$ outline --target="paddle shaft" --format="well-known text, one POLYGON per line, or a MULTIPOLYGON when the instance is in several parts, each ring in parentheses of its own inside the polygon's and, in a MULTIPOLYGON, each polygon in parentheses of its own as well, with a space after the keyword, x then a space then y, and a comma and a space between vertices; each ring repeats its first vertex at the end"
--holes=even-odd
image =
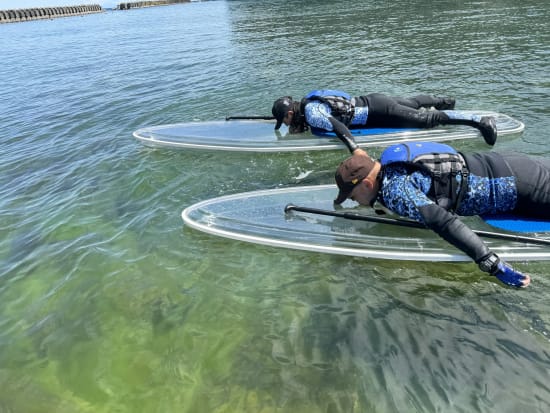
MULTIPOLYGON (((351 212, 342 212, 325 210, 313 208, 298 206, 289 203, 285 208, 285 213, 293 211, 344 218, 346 219, 357 220, 407 227, 423 229, 428 229, 427 227, 420 223, 389 218, 363 215, 351 212)), ((497 239, 548 246, 550 246, 550 240, 509 234, 476 230, 472 230, 476 235, 487 238, 497 239)))
POLYGON ((227 116, 225 120, 227 121, 232 120, 273 120, 276 118, 272 116, 252 115, 238 115, 236 116, 227 116))
POLYGON ((363 215, 351 212, 342 212, 325 210, 300 206, 290 204, 285 207, 285 212, 294 211, 337 217, 353 220, 357 220, 394 225, 416 228, 426 229, 426 227, 419 223, 411 221, 405 221, 389 218, 363 215))

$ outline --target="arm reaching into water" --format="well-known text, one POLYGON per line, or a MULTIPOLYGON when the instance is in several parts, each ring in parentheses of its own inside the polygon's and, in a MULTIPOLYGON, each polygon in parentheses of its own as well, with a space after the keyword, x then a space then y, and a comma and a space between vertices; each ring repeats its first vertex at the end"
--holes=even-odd
POLYGON ((382 198, 387 207, 399 215, 410 218, 422 223, 432 230, 445 240, 468 255, 479 267, 482 271, 492 274, 505 284, 517 287, 526 287, 530 281, 530 277, 514 270, 493 252, 488 247, 457 215, 450 212, 433 201, 426 195, 432 183, 431 178, 419 171, 409 173, 401 167, 395 167, 387 170, 383 179, 382 198))
POLYGON ((514 287, 526 287, 530 282, 530 277, 520 272, 515 270, 508 264, 503 261, 493 252, 486 245, 474 232, 455 215, 433 203, 432 204, 421 206, 419 211, 426 225, 444 239, 448 242, 464 252, 474 260, 481 270, 497 277, 501 282, 514 287))
POLYGON ((353 136, 348 128, 341 122, 334 118, 331 116, 328 118, 333 127, 334 132, 341 141, 345 144, 349 151, 349 152, 353 154, 355 150, 359 148, 353 136))

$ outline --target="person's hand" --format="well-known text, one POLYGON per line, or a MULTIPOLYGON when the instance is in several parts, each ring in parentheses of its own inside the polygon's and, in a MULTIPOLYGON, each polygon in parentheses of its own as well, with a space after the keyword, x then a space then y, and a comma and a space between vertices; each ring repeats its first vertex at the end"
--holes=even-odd
POLYGON ((353 155, 361 155, 368 156, 367 152, 364 150, 358 147, 359 148, 357 148, 353 151, 353 155))
POLYGON ((508 264, 500 259, 496 254, 491 252, 478 262, 478 264, 481 270, 497 277, 502 282, 507 285, 515 287, 525 287, 529 285, 530 281, 530 277, 527 275, 515 270, 508 264))
POLYGON ((515 287, 525 287, 529 285, 530 281, 530 277, 527 275, 515 270, 508 264, 501 260, 497 264, 495 269, 491 273, 498 278, 502 283, 515 287))

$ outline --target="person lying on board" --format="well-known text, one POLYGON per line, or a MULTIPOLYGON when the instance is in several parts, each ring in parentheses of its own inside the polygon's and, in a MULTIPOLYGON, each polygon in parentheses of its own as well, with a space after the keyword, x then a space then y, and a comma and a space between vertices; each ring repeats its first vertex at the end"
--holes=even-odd
POLYGON ((550 159, 535 159, 521 154, 492 152, 461 154, 448 145, 432 142, 412 142, 393 145, 384 150, 379 160, 374 160, 351 139, 348 143, 353 155, 340 164, 335 174, 335 178, 339 191, 334 203, 338 205, 349 198, 362 205, 375 207, 375 201, 398 215, 415 220, 425 225, 451 244, 466 253, 483 271, 495 276, 505 284, 516 287, 526 287, 530 282, 530 277, 514 269, 498 257, 458 216, 510 213, 519 216, 550 220, 550 159))
POLYGON ((426 95, 420 95, 410 98, 391 97, 378 93, 374 93, 362 96, 352 97, 344 92, 336 90, 316 90, 311 92, 300 101, 294 101, 291 96, 284 96, 275 101, 272 108, 272 113, 276 120, 275 130, 279 129, 283 123, 288 126, 291 134, 304 132, 310 128, 335 133, 345 144, 352 135, 349 128, 430 128, 440 125, 465 125, 478 128, 487 144, 494 145, 497 138, 496 120, 490 116, 482 116, 454 111, 455 102, 454 98, 444 98, 426 95))

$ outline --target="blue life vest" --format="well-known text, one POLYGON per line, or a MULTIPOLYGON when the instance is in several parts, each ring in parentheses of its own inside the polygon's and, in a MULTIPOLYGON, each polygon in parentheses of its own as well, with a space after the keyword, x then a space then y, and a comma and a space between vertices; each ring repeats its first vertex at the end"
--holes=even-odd
POLYGON ((316 90, 312 91, 307 95, 304 98, 312 100, 318 98, 323 98, 331 96, 339 97, 347 99, 349 101, 351 101, 351 96, 347 93, 342 91, 329 89, 319 89, 321 90, 316 90))
POLYGON ((323 89, 309 92, 302 100, 301 103, 302 114, 306 104, 312 101, 320 101, 329 105, 331 109, 332 115, 346 125, 348 125, 353 117, 354 113, 354 109, 353 98, 348 93, 339 90, 323 89))
POLYGON ((469 172, 463 156, 450 146, 435 142, 406 142, 393 145, 384 150, 380 159, 382 166, 382 178, 385 168, 389 165, 402 164, 425 171, 432 177, 432 186, 428 194, 437 204, 450 211, 456 211, 467 189, 467 180, 469 172), (457 181, 457 175, 463 176, 461 182, 457 181))

